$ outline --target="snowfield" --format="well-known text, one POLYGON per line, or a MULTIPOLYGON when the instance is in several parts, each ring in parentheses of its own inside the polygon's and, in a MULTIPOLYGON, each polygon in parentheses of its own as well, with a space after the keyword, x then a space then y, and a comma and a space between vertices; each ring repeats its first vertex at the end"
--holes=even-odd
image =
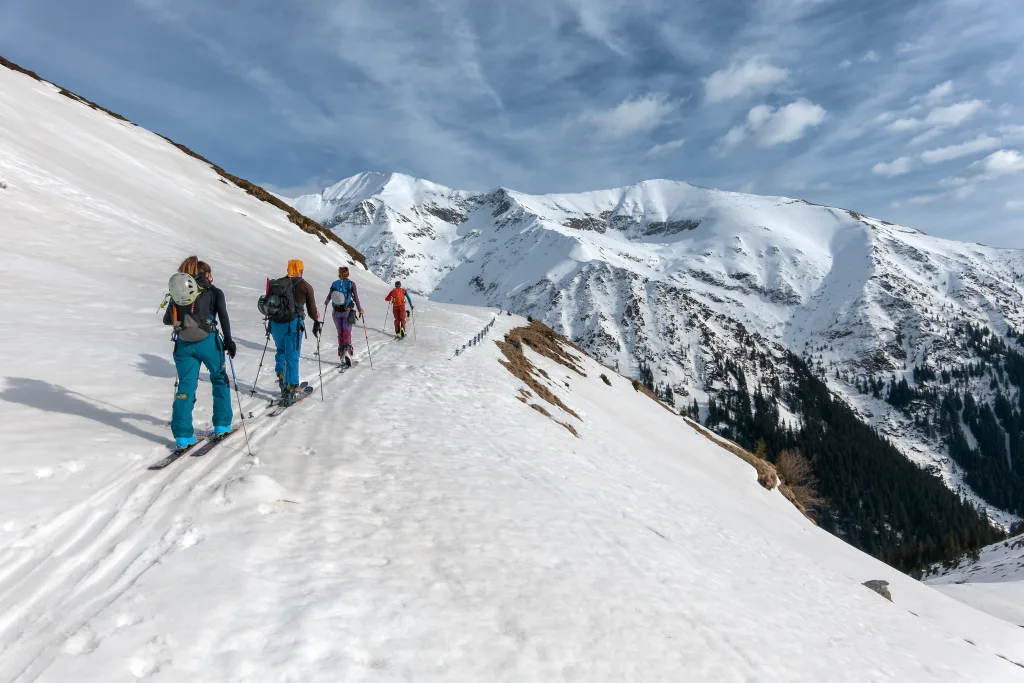
MULTIPOLYGON (((682 681, 1024 681, 1024 640, 1018 627, 957 602, 842 543, 804 519, 779 493, 758 486, 753 469, 589 357, 579 359, 585 377, 526 349, 542 383, 580 417, 532 396, 551 418, 518 400, 524 385, 502 366, 500 349, 488 340, 453 358, 453 351, 494 319, 493 340, 527 321, 492 309, 417 301, 414 336, 398 343, 382 331, 387 285, 358 267, 354 274, 368 317, 372 365, 357 329, 361 365, 343 374, 324 364, 323 391, 274 419, 259 416, 272 380, 265 365, 256 396, 249 396, 265 335, 254 304, 266 277, 281 275, 288 258, 301 258, 320 298, 346 258, 343 249, 301 232, 279 211, 224 183, 212 169, 149 133, 60 95, 52 86, 0 68, 0 225, 3 231, 0 366, 0 682, 129 681, 682 681), (144 468, 167 452, 174 375, 169 335, 156 312, 171 272, 191 252, 212 263, 216 283, 225 290, 239 351, 236 364, 254 458, 239 433, 200 459, 185 457, 159 473, 144 468), (893 603, 860 584, 878 579, 889 581, 893 603)), ((209 425, 209 386, 200 383, 197 426, 209 425)), ((317 381, 311 337, 304 347, 303 377, 317 381)), ((337 351, 328 325, 323 359, 337 351)))
POLYGON ((1024 628, 1024 535, 1019 535, 1002 542, 986 547, 979 553, 977 562, 967 559, 951 569, 945 569, 940 566, 933 568, 931 576, 926 578, 926 582, 941 592, 962 602, 1024 628))

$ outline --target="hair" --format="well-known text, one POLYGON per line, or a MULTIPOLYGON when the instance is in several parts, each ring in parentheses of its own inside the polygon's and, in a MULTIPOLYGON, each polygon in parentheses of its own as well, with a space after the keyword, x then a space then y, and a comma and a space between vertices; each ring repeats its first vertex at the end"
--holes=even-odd
POLYGON ((296 277, 300 275, 300 272, 304 270, 304 266, 303 261, 298 259, 288 260, 287 271, 287 277, 296 277))
POLYGON ((395 287, 401 287, 401 281, 396 281, 395 283, 395 287))
POLYGON ((209 276, 212 272, 212 269, 210 265, 203 261, 198 261, 198 272, 209 276))
POLYGON ((178 272, 188 274, 194 276, 198 275, 200 271, 200 262, 197 255, 193 255, 188 257, 179 265, 178 272))
POLYGON ((338 272, 339 278, 347 278, 349 275, 349 268, 344 266, 340 266, 338 272))

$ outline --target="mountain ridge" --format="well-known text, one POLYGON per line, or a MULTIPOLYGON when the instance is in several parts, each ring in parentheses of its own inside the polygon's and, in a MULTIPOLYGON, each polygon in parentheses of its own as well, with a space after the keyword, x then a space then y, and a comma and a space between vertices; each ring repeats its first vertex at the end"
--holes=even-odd
POLYGON ((930 433, 939 413, 939 389, 954 389, 994 405, 1001 390, 1020 396, 1017 383, 997 391, 979 376, 941 381, 943 369, 953 375, 983 361, 977 348, 964 342, 967 329, 988 330, 1010 341, 1007 354, 1021 348, 1014 340, 1024 326, 1022 282, 1024 251, 949 240, 856 212, 786 197, 766 197, 700 187, 681 181, 656 179, 621 188, 572 194, 529 195, 505 188, 465 192, 401 174, 373 174, 373 188, 362 174, 331 186, 332 196, 308 195, 289 201, 366 252, 369 267, 384 279, 401 279, 408 288, 443 302, 497 305, 542 320, 606 363, 638 378, 648 368, 652 386, 670 391, 678 406, 690 408, 695 400, 704 419, 712 402, 737 389, 737 378, 724 370, 723 359, 741 354, 738 365, 758 386, 771 387, 785 379, 785 351, 802 355, 850 407, 916 463, 936 473, 1008 528, 1024 511, 1024 502, 988 504, 990 485, 973 479, 983 495, 966 483, 972 478, 945 443, 954 436, 930 433), (887 401, 890 386, 931 374, 917 387, 931 390, 925 407, 895 406, 887 401), (345 193, 359 181, 362 193, 345 193))

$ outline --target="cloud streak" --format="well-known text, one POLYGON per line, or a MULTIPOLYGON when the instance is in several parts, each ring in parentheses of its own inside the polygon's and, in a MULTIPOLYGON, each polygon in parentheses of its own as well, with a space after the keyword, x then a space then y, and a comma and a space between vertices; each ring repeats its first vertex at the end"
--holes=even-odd
POLYGON ((714 72, 705 81, 705 95, 707 102, 714 103, 769 89, 773 86, 785 82, 789 74, 788 70, 773 66, 764 56, 755 56, 741 63, 734 63, 726 69, 714 72))
POLYGON ((582 121, 593 126, 602 137, 616 139, 654 130, 660 126, 676 111, 677 105, 669 101, 668 96, 664 93, 654 93, 641 97, 628 99, 611 109, 584 112, 581 116, 582 121))
POLYGON ((801 99, 775 110, 770 105, 760 105, 750 109, 745 124, 732 128, 721 141, 726 150, 734 148, 747 140, 753 140, 758 147, 766 148, 796 141, 805 135, 809 130, 822 124, 827 116, 824 108, 805 99, 801 99))

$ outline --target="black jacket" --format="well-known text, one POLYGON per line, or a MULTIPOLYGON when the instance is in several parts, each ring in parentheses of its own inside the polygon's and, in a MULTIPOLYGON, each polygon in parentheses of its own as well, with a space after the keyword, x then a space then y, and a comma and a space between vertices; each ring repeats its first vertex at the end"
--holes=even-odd
MULTIPOLYGON (((211 284, 206 281, 205 277, 201 276, 196 278, 198 285, 206 292, 209 292, 214 298, 211 308, 219 324, 221 334, 224 339, 231 339, 231 331, 229 318, 226 305, 226 298, 222 290, 211 284)), ((163 323, 166 325, 173 325, 173 311, 174 304, 172 300, 169 304, 163 316, 163 323)))

